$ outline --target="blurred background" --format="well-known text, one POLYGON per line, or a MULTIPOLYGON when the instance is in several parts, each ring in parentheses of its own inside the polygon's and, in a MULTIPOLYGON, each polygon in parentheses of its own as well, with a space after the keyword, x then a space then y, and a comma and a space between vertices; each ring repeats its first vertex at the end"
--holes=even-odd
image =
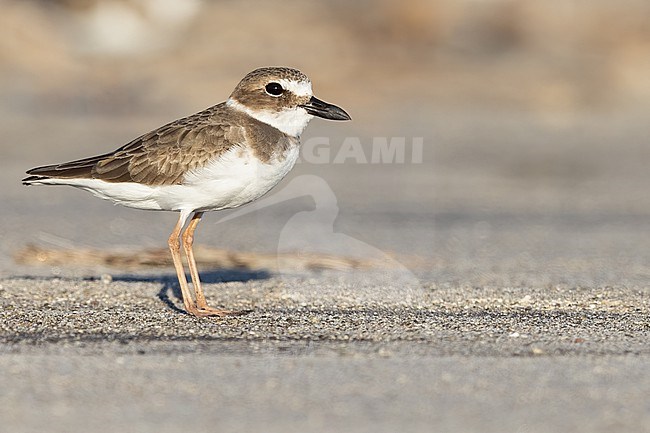
MULTIPOLYGON (((316 96, 344 107, 354 120, 344 124, 314 120, 302 137, 328 137, 333 156, 347 137, 355 137, 370 156, 374 137, 423 138, 422 163, 364 164, 350 157, 342 164, 299 164, 286 182, 304 173, 322 177, 336 195, 333 229, 399 258, 416 272, 442 282, 477 284, 619 283, 647 281, 650 222, 649 128, 650 98, 650 3, 643 0, 538 1, 528 0, 295 1, 121 0, 3 0, 0 18, 0 156, 2 189, 2 274, 15 274, 14 251, 29 243, 68 247, 163 246, 176 217, 154 215, 118 208, 70 188, 24 188, 18 182, 27 168, 107 152, 160 125, 225 100, 241 77, 258 66, 283 65, 299 68, 312 79, 316 96)), ((297 210, 312 209, 319 196, 305 196, 217 226, 214 215, 204 222, 197 242, 232 249, 274 252, 282 226, 297 210)), ((306 226, 298 236, 307 236, 313 228, 306 226)))
POLYGON ((320 92, 344 96, 359 106, 355 118, 367 124, 395 107, 505 108, 570 115, 573 111, 644 107, 650 99, 650 41, 649 4, 641 0, 609 1, 605 0, 536 2, 523 0, 413 0, 400 4, 390 1, 329 2, 301 1, 275 2, 184 0, 79 0, 11 1, 2 1, 2 99, 14 111, 117 115, 158 111, 170 113, 169 105, 190 110, 222 98, 245 72, 260 65, 289 64, 311 73, 320 92))

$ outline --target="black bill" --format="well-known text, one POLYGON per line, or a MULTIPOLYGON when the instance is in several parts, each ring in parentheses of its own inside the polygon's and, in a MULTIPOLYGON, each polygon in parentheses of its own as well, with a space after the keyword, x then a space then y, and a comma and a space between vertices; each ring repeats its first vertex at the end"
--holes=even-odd
POLYGON ((344 110, 337 106, 318 99, 312 96, 308 103, 300 105, 303 108, 310 114, 316 116, 326 119, 333 120, 351 120, 351 118, 344 110))

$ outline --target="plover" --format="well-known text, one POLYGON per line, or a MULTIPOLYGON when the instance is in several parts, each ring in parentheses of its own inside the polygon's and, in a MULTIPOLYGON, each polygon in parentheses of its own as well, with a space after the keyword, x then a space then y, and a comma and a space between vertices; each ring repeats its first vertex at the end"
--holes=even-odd
POLYGON ((113 152, 64 163, 38 167, 27 171, 28 176, 22 180, 24 185, 68 185, 88 191, 98 197, 132 208, 180 212, 179 218, 168 240, 186 311, 196 316, 224 316, 235 312, 208 306, 202 288, 192 248, 195 230, 204 212, 238 207, 261 197, 277 184, 293 167, 298 157, 301 133, 314 116, 332 120, 350 120, 350 116, 341 108, 313 97, 311 80, 299 70, 283 67, 266 67, 249 72, 235 88, 228 100, 190 116, 171 122, 133 140, 113 152), (186 255, 194 291, 194 300, 190 291, 181 257, 181 244, 186 255))

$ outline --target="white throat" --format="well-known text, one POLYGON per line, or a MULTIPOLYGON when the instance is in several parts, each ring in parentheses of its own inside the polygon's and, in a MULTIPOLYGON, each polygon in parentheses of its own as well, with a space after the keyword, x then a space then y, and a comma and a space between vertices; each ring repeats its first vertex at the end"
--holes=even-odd
POLYGON ((279 130, 284 133, 293 137, 298 137, 302 132, 313 117, 304 108, 298 107, 291 109, 286 109, 278 112, 266 110, 252 110, 231 97, 226 103, 229 106, 245 113, 259 121, 267 124, 279 130))

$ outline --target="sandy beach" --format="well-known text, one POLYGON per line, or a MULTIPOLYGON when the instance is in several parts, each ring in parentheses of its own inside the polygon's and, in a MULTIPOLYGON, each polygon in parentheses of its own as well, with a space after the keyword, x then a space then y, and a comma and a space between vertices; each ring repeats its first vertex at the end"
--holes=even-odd
MULTIPOLYGON (((427 2, 418 2, 419 15, 397 14, 386 4, 356 27, 341 10, 354 6, 305 4, 287 13, 312 29, 315 40, 286 51, 287 35, 271 39, 277 58, 245 38, 237 50, 212 43, 213 22, 235 22, 248 9, 262 30, 267 6, 207 4, 168 46, 128 54, 70 42, 68 14, 14 1, 5 16, 7 30, 28 16, 40 31, 22 38, 23 56, 0 46, 8 62, 2 69, 0 129, 0 430, 10 432, 219 431, 308 432, 641 432, 650 430, 650 260, 650 183, 647 111, 650 94, 633 72, 642 61, 632 55, 645 36, 621 36, 606 47, 588 31, 602 9, 586 15, 580 41, 564 45, 560 31, 536 34, 546 27, 509 27, 488 15, 471 15, 479 36, 442 25, 463 16, 450 1, 430 16, 427 2), (199 265, 209 304, 246 313, 235 317, 200 319, 184 314, 176 277, 165 248, 176 214, 125 209, 71 188, 23 187, 19 182, 27 168, 111 151, 141 133, 225 99, 241 75, 260 62, 280 61, 305 69, 319 95, 344 106, 355 120, 342 125, 313 120, 302 137, 309 153, 267 198, 239 210, 207 214, 197 234, 199 265), (582 42, 592 56, 563 56, 539 43, 544 37, 576 54, 582 42), (325 40, 318 61, 306 48, 325 40), (49 74, 36 73, 47 59, 49 74), (609 68, 592 67, 596 57, 609 68), (235 56, 226 68, 223 55, 235 56), (393 139, 395 154, 386 150, 393 139)), ((506 10, 530 25, 532 1, 506 10)), ((243 37, 237 25, 223 34, 243 37)))

